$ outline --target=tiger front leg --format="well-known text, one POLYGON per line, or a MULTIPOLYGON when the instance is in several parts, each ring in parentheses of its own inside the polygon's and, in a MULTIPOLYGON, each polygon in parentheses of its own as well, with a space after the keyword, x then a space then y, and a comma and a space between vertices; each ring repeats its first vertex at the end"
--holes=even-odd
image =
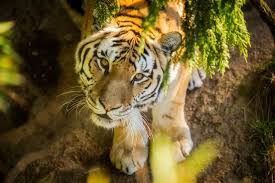
POLYGON ((153 108, 153 127, 154 131, 160 131, 170 136, 175 146, 175 160, 178 162, 184 160, 191 151, 193 146, 190 130, 185 118, 184 111, 186 93, 190 76, 191 76, 191 69, 187 66, 182 64, 179 72, 175 80, 170 84, 169 89, 165 98, 153 108))
POLYGON ((175 150, 175 155, 174 153, 175 159, 178 163, 179 162, 183 160, 189 155, 191 151, 193 146, 193 142, 191 136, 190 130, 185 119, 183 103, 179 101, 174 100, 164 104, 164 103, 161 104, 157 106, 153 109, 153 127, 154 131, 159 131, 169 136, 174 144, 175 150))
POLYGON ((110 158, 112 163, 113 163, 116 168, 129 175, 133 174, 135 172, 139 169, 143 167, 148 157, 148 149, 147 145, 148 139, 146 130, 138 129, 138 130, 133 128, 129 129, 128 127, 116 127, 114 130, 113 144, 112 147, 110 154, 110 158))

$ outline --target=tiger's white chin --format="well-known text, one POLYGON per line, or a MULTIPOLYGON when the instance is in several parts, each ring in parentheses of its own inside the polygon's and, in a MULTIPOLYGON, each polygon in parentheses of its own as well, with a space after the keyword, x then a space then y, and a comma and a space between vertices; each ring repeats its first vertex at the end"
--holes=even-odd
POLYGON ((114 128, 122 124, 122 120, 120 119, 116 120, 112 120, 104 118, 101 117, 94 113, 91 114, 91 119, 93 123, 94 123, 98 126, 105 128, 110 129, 114 128))

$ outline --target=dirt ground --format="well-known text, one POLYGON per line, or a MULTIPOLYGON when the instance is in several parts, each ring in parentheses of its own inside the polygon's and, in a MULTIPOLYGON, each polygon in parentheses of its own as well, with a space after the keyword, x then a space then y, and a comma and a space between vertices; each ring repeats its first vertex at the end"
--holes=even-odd
MULTIPOLYGON (((124 175, 111 166, 109 159, 109 154, 112 138, 112 131, 103 129, 95 126, 90 122, 87 110, 74 110, 69 107, 61 109, 63 104, 74 97, 73 93, 69 93, 59 96, 61 93, 78 90, 76 78, 74 71, 74 59, 73 55, 80 33, 60 5, 58 1, 54 0, 45 1, 41 0, 12 0, 0 2, 0 21, 15 20, 16 24, 13 37, 15 48, 24 59, 22 70, 27 79, 27 83, 25 87, 17 89, 29 103, 21 110, 14 104, 10 113, 6 116, 0 115, 1 124, 0 129, 0 182, 15 183, 50 182, 71 183, 85 182, 88 170, 98 166, 105 168, 110 174, 113 183, 136 182, 136 177, 124 175)), ((199 182, 239 182, 245 179, 255 179, 255 182, 259 182, 260 178, 252 174, 255 168, 252 163, 254 151, 257 147, 250 141, 249 126, 250 122, 255 118, 252 105, 248 105, 251 94, 251 86, 257 85, 257 81, 253 80, 255 72, 265 64, 274 54, 274 40, 269 29, 254 9, 247 9, 246 18, 251 37, 251 46, 247 63, 239 55, 236 50, 232 50, 230 71, 229 69, 222 78, 219 74, 212 79, 207 79, 203 87, 192 92, 187 96, 186 112, 188 121, 190 125, 195 146, 209 138, 216 138, 222 141, 223 146, 220 156, 200 177, 199 182)))

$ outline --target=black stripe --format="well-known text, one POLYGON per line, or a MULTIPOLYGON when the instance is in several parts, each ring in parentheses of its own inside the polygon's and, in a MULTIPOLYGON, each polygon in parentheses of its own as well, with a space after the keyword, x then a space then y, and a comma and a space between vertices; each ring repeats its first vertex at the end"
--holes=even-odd
POLYGON ((142 108, 147 104, 139 104, 134 107, 138 108, 142 108))
POLYGON ((155 60, 153 67, 154 70, 157 69, 157 63, 156 62, 158 61, 155 60))
POLYGON ((118 60, 119 57, 120 59, 120 55, 119 55, 115 57, 113 62, 117 62, 121 60, 122 59, 118 60))
POLYGON ((136 61, 139 56, 135 53, 132 53, 132 58, 134 58, 133 62, 137 62, 136 61))
POLYGON ((121 46, 123 44, 121 43, 114 43, 116 44, 112 44, 111 47, 121 46))
POLYGON ((144 47, 144 54, 148 56, 149 56, 149 54, 146 47, 145 49, 144 47))
POLYGON ((119 13, 115 16, 118 17, 122 17, 120 16, 126 17, 135 18, 139 19, 144 20, 144 18, 145 17, 136 15, 132 15, 125 13, 121 13, 123 12, 119 13))
MULTIPOLYGON (((147 69, 142 72, 149 73, 150 71, 149 69, 147 69)), ((145 67, 145 68, 147 68, 145 67)), ((147 64, 147 63, 146 63, 147 64)), ((147 65, 146 66, 147 66, 147 65)))
POLYGON ((113 42, 117 43, 121 43, 126 41, 123 39, 119 39, 117 40, 113 40, 113 42))
MULTIPOLYGON (((131 31, 132 32, 138 37, 140 38, 140 34, 142 33, 135 31, 137 30, 129 29, 131 30, 127 30, 127 32, 131 31)), ((130 44, 131 42, 131 40, 126 41, 130 44)))
MULTIPOLYGON (((84 48, 89 44, 94 42, 98 40, 99 39, 95 39, 95 40, 90 41, 86 43, 80 47, 78 53, 78 57, 81 63, 81 54, 84 48)), ((95 44, 97 45, 100 43, 95 44)))
POLYGON ((130 6, 121 6, 120 8, 123 10, 139 10, 139 8, 138 7, 130 6))
POLYGON ((121 55, 129 51, 129 49, 127 48, 123 50, 120 52, 120 56, 121 55))
MULTIPOLYGON (((145 60, 146 64, 147 66, 147 62, 146 61, 147 61, 145 56, 144 55, 143 53, 142 55, 141 55, 144 60, 145 60)), ((146 67, 145 66, 145 68, 146 68, 146 67)))
POLYGON ((129 63, 133 65, 135 69, 136 71, 137 69, 135 63, 136 62, 132 62, 131 59, 129 63))
POLYGON ((148 68, 147 70, 147 66, 148 66, 146 57, 145 57, 143 53, 142 56, 144 58, 145 62, 144 72, 147 72, 148 74, 149 70, 148 68))
POLYGON ((126 24, 128 25, 119 25, 119 27, 124 28, 128 28, 126 27, 130 28, 133 28, 133 25, 132 25, 126 24))
POLYGON ((155 40, 155 37, 154 37, 150 34, 148 35, 150 39, 155 40))
POLYGON ((160 29, 161 28, 155 27, 155 30, 160 33, 162 33, 160 29))
POLYGON ((149 88, 152 84, 152 82, 151 82, 143 89, 145 90, 149 88))
POLYGON ((148 77, 152 79, 153 79, 153 72, 151 72, 151 73, 148 77))
POLYGON ((92 77, 88 77, 84 71, 82 67, 80 71, 80 74, 84 74, 87 79, 88 80, 92 79, 92 77))
POLYGON ((120 31, 117 35, 113 36, 116 38, 124 34, 128 33, 128 31, 126 30, 122 30, 124 31, 120 31))
POLYGON ((95 48, 99 46, 100 42, 99 42, 95 44, 94 45, 95 48))
POLYGON ((127 20, 125 21, 118 21, 118 23, 130 23, 140 28, 142 28, 141 25, 138 24, 134 22, 127 20))
POLYGON ((156 97, 157 94, 156 93, 152 93, 152 94, 143 100, 142 103, 144 101, 145 102, 150 99, 154 97, 156 97))
POLYGON ((147 98, 149 96, 150 97, 153 93, 154 95, 161 82, 160 81, 160 76, 161 78, 160 74, 158 77, 157 75, 157 84, 153 91, 151 93, 141 97, 140 99, 143 100, 147 100, 146 96, 147 98))
MULTIPOLYGON (((98 70, 102 70, 101 69, 98 64, 96 60, 95 59, 96 64, 95 65, 98 70)), ((92 67, 92 63, 93 59, 91 59, 89 64, 90 68, 92 67)))
POLYGON ((87 50, 85 50, 83 58, 83 64, 84 66, 85 59, 88 53, 91 49, 92 48, 87 48, 87 50))

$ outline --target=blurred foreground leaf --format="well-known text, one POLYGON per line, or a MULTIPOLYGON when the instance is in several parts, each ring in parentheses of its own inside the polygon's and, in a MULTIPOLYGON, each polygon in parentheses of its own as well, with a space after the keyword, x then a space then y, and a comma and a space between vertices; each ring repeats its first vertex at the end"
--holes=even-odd
POLYGON ((3 34, 9 31, 14 25, 14 23, 12 22, 2 22, 4 23, 0 23, 0 34, 3 34))
POLYGON ((8 107, 8 103, 7 99, 10 98, 13 100, 16 99, 15 102, 19 101, 19 104, 23 104, 25 102, 20 102, 21 101, 25 101, 20 96, 9 89, 9 86, 18 86, 23 84, 24 82, 24 78, 20 73, 19 69, 18 64, 20 64, 20 58, 17 54, 12 47, 11 40, 10 42, 9 36, 10 31, 14 24, 13 22, 4 22, 0 23, 0 111, 6 112, 8 107))
POLYGON ((110 178, 105 171, 99 168, 98 168, 96 169, 95 169, 89 172, 87 180, 87 183, 110 183, 110 178))
POLYGON ((165 182, 174 183, 191 183, 195 182, 199 174, 204 171, 219 154, 219 145, 218 141, 214 140, 208 140, 203 143, 196 148, 186 160, 179 164, 176 163, 174 159, 174 148, 170 138, 162 134, 154 135, 154 139, 152 143, 151 150, 151 160, 150 158, 151 163, 153 178, 153 183, 167 183, 165 182))
POLYGON ((219 144, 217 140, 207 140, 196 148, 187 159, 178 165, 178 168, 179 182, 184 182, 188 183, 195 182, 199 174, 205 170, 217 157, 219 153, 219 147, 218 149, 219 144))
POLYGON ((18 69, 18 65, 14 62, 12 58, 8 56, 4 56, 0 57, 0 69, 14 70, 14 71, 18 69))
POLYGON ((24 80, 22 76, 18 73, 14 71, 2 70, 0 68, 0 85, 20 85, 22 84, 24 80))
POLYGON ((154 137, 151 148, 151 156, 150 158, 153 178, 153 182, 156 183, 163 183, 168 182, 173 183, 177 183, 178 181, 177 177, 176 164, 174 157, 173 145, 170 139, 166 136, 162 134, 156 134, 154 137))

